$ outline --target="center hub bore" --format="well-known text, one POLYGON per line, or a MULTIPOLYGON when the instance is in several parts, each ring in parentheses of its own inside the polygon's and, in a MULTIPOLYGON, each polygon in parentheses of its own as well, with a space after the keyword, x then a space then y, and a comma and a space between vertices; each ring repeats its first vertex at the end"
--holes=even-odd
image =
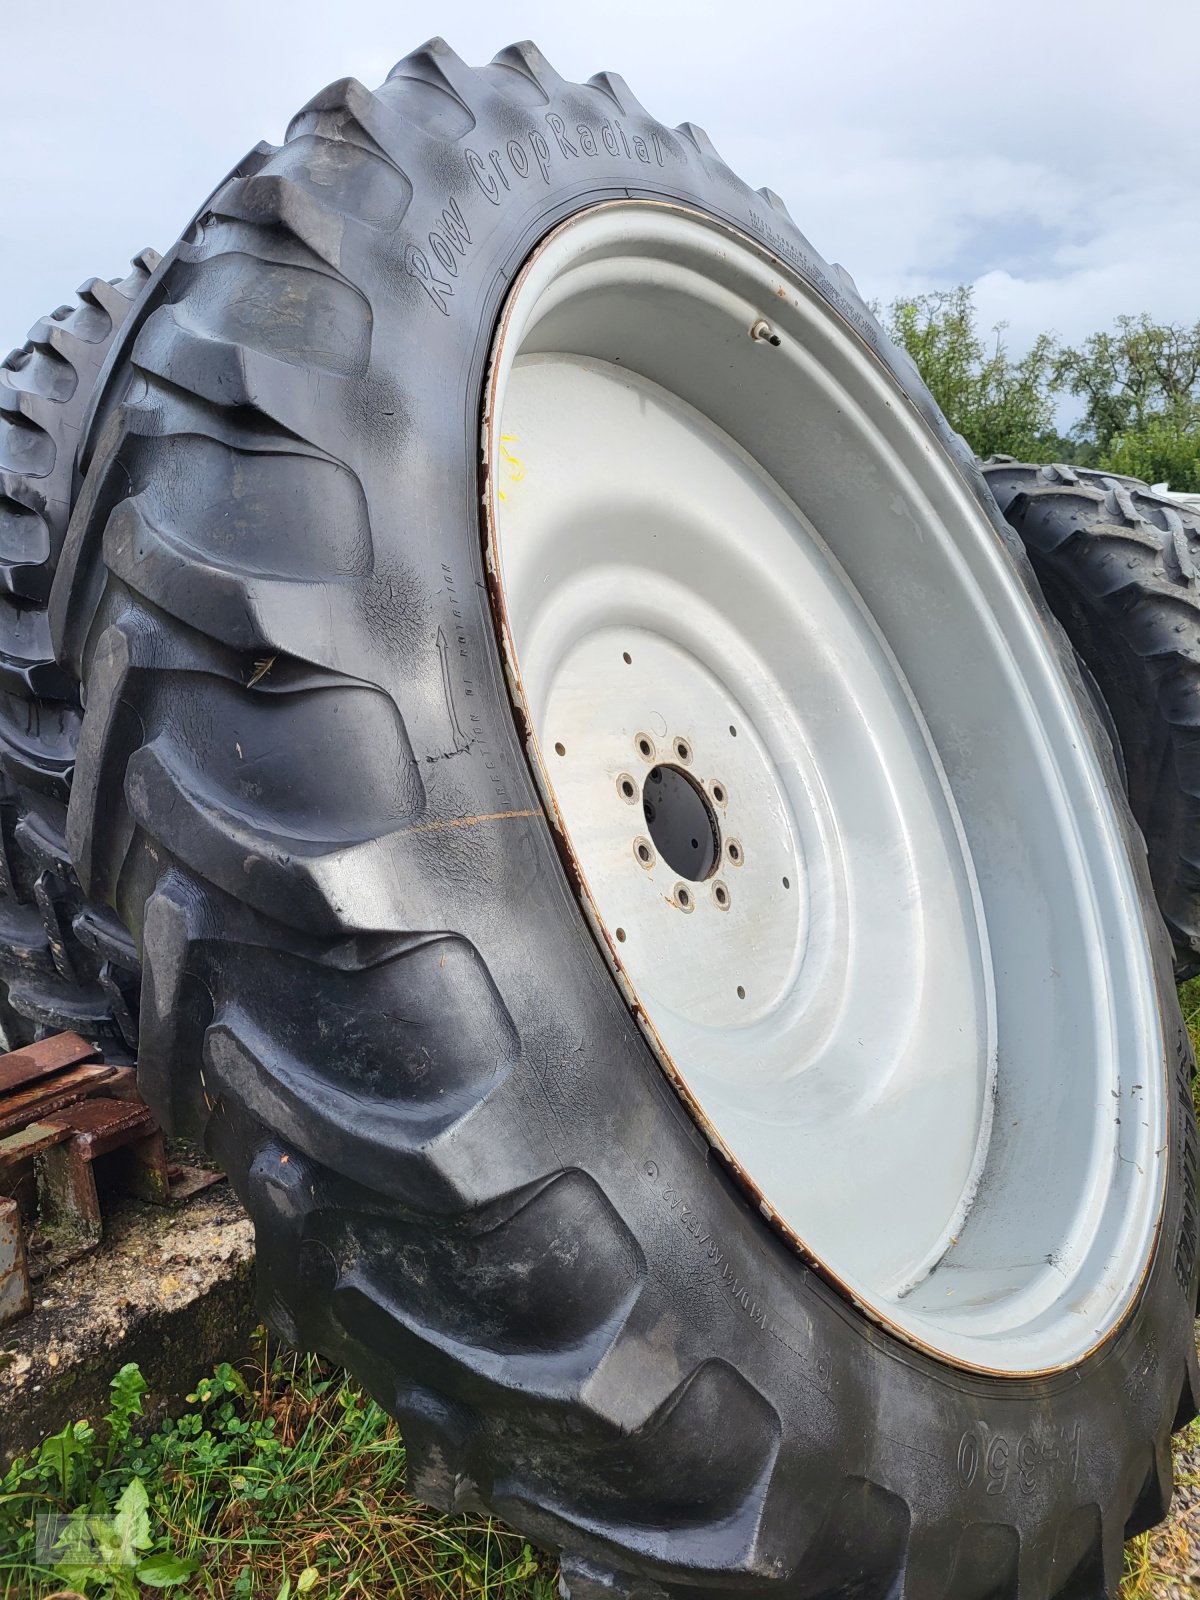
POLYGON ((721 834, 716 816, 700 785, 682 768, 672 765, 655 765, 648 774, 643 785, 643 810, 650 837, 659 853, 675 874, 692 882, 701 882, 712 876, 721 858, 721 834))

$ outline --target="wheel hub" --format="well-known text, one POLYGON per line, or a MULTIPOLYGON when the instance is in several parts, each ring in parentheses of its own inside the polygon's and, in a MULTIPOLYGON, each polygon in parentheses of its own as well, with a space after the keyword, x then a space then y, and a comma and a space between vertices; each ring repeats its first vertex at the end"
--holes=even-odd
POLYGON ((803 866, 789 802, 765 747, 745 712, 693 655, 646 627, 590 631, 562 660, 546 701, 545 725, 558 805, 572 818, 571 841, 589 881, 601 884, 601 913, 629 972, 664 1011, 703 1027, 739 1026, 769 1011, 789 985, 803 946, 806 927, 803 866))

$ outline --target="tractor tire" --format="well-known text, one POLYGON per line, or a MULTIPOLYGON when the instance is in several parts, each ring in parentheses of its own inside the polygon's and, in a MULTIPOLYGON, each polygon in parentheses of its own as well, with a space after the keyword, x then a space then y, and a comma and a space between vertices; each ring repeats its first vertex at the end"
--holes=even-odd
POLYGON ((85 449, 87 472, 50 604, 55 644, 87 692, 66 836, 87 894, 117 911, 144 963, 138 1079, 166 1128, 206 1143, 253 1215, 263 1309, 285 1338, 345 1362, 402 1423, 412 1494, 447 1510, 486 1507, 557 1551, 574 1600, 626 1595, 1116 1597, 1125 1539, 1164 1517, 1172 1494, 1170 1432, 1196 1415, 1197 1155, 1189 1047, 1173 991, 1169 952, 1110 750, 1066 643, 969 455, 839 269, 818 259, 774 195, 742 184, 697 127, 658 124, 613 73, 568 84, 526 43, 474 71, 437 39, 400 61, 378 91, 341 80, 298 113, 281 148, 217 191, 169 256, 122 343, 85 449), (788 1051, 817 1014, 840 1048, 816 1073, 792 1073, 788 1051), (737 691, 698 663, 724 649, 747 669, 737 691))
POLYGON ((118 330, 144 290, 160 257, 150 249, 136 256, 125 279, 91 279, 80 287, 78 304, 62 306, 36 323, 25 344, 0 363, 0 991, 0 1044, 10 1050, 54 1032, 73 1029, 100 1046, 109 1060, 129 1061, 136 1051, 137 961, 129 936, 107 909, 87 905, 74 877, 65 842, 66 809, 80 718, 77 684, 56 664, 50 639, 47 605, 73 502, 76 451, 95 383, 118 330))
POLYGON ((1200 582, 1200 515, 1132 479, 1066 465, 1036 466, 996 457, 984 465, 984 474, 1006 518, 1022 539, 1049 605, 1094 679, 1110 715, 1119 746, 1130 805, 1145 840, 1157 901, 1172 940, 1179 982, 1200 972, 1200 582))

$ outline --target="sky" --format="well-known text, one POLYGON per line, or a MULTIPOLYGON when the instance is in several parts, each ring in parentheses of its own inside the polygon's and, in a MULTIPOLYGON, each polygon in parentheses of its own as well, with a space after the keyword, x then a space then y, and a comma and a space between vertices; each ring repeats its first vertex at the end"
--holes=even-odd
POLYGON ((727 162, 752 184, 776 189, 818 251, 848 267, 866 297, 879 299, 971 282, 985 328, 1002 321, 1015 351, 1044 329, 1074 343, 1126 312, 1191 323, 1200 318, 1200 0, 790 0, 717 5, 705 0, 533 0, 501 8, 474 0, 183 0, 125 0, 108 8, 91 0, 0 1, 0 342, 19 343, 29 325, 90 275, 115 276, 143 244, 166 250, 212 185, 260 138, 278 142, 290 116, 324 84, 349 74, 375 86, 399 57, 439 33, 470 63, 481 64, 512 39, 531 37, 564 77, 584 79, 602 68, 621 72, 645 107, 671 126, 687 119, 704 127, 727 162))

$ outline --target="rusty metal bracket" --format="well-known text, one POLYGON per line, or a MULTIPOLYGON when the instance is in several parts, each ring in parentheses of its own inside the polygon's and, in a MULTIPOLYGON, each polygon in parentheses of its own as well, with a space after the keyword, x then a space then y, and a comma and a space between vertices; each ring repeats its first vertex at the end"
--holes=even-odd
POLYGON ((19 1208, 13 1199, 0 1199, 0 1328, 30 1312, 32 1305, 32 1298, 19 1208))
POLYGON ((220 1179, 216 1172, 168 1163, 162 1132, 137 1092, 133 1070, 102 1063, 95 1048, 76 1034, 61 1034, 0 1057, 0 1328, 29 1311, 33 1281, 95 1247, 102 1235, 101 1191, 96 1182, 96 1166, 104 1157, 108 1185, 153 1204, 176 1204, 220 1179))
POLYGON ((142 1177, 146 1164, 137 1165, 141 1197, 164 1203, 170 1196, 161 1139, 149 1110, 142 1103, 94 1097, 44 1119, 44 1127, 61 1129, 63 1139, 45 1148, 39 1163, 39 1212, 42 1226, 57 1256, 75 1255, 98 1244, 103 1229, 94 1166, 99 1157, 136 1143, 157 1142, 162 1184, 157 1185, 158 1171, 147 1182, 142 1177))

